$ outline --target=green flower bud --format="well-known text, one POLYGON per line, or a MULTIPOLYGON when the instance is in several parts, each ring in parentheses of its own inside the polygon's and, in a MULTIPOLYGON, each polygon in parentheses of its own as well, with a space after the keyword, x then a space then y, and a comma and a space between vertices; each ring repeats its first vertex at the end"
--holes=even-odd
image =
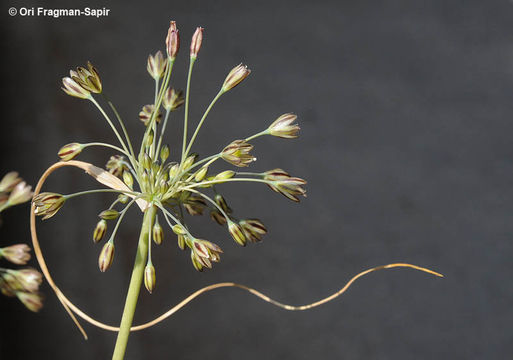
POLYGON ((246 238, 241 227, 236 223, 230 220, 228 220, 228 228, 231 235, 235 242, 242 246, 246 246, 246 238))
POLYGON ((208 170, 208 166, 205 166, 198 170, 199 171, 195 174, 195 178, 194 176, 195 181, 199 182, 203 180, 207 174, 208 170))
POLYGON ((99 216, 100 218, 106 220, 112 220, 118 218, 119 214, 119 213, 117 210, 113 209, 108 209, 103 211, 99 214, 99 216))
POLYGON ((152 231, 152 235, 154 242, 158 245, 160 245, 162 243, 163 237, 164 235, 162 226, 159 223, 157 218, 154 224, 152 231))
POLYGON ((173 226, 172 229, 173 232, 178 235, 186 235, 187 233, 186 229, 180 224, 177 224, 173 226))
POLYGON ((130 171, 124 171, 123 174, 123 180, 126 185, 131 189, 133 189, 133 177, 130 171))
POLYGON ((164 145, 161 149, 160 153, 160 157, 163 163, 167 160, 170 154, 170 150, 168 145, 164 145))
POLYGON ((144 272, 144 283, 146 288, 150 294, 151 294, 154 289, 155 289, 156 283, 156 279, 155 270, 154 266, 150 263, 146 265, 144 272))
POLYGON ((212 179, 216 181, 220 180, 224 180, 232 178, 235 174, 235 172, 231 170, 226 170, 216 175, 216 176, 212 179))

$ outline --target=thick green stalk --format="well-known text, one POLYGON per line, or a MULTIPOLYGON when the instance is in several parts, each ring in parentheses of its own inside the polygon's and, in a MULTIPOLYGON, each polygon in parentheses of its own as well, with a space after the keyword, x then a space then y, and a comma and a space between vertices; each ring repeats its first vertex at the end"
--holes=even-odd
POLYGON ((124 357, 126 349, 138 298, 142 282, 148 253, 148 247, 149 233, 151 230, 156 214, 157 208, 154 206, 150 206, 146 211, 144 217, 138 244, 137 253, 128 291, 120 326, 112 359, 115 360, 122 360, 124 357))

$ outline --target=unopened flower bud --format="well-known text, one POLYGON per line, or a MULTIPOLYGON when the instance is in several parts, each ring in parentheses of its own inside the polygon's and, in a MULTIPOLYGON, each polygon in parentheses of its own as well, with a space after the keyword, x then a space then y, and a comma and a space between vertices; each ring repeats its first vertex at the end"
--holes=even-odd
POLYGON ((178 245, 181 250, 184 250, 186 246, 186 239, 185 235, 178 235, 178 245))
POLYGON ((186 235, 187 233, 186 229, 180 224, 177 224, 173 226, 172 229, 173 232, 178 235, 186 235))
MULTIPOLYGON (((145 105, 139 113, 139 119, 143 122, 145 126, 148 126, 151 119, 155 110, 155 106, 152 104, 148 105, 145 105)), ((154 115, 155 117, 155 121, 159 124, 162 118, 162 114, 160 111, 156 111, 158 112, 154 115)))
POLYGON ((64 77, 62 80, 63 86, 61 89, 69 95, 72 96, 83 99, 87 99, 91 97, 90 92, 81 87, 76 81, 69 77, 64 77))
POLYGON ((149 55, 147 65, 147 69, 149 74, 156 80, 162 77, 166 68, 166 62, 161 51, 160 50, 154 55, 156 56, 149 55))
POLYGON ((102 240, 106 232, 107 228, 107 222, 105 219, 101 219, 97 224, 94 230, 93 235, 93 239, 95 243, 96 243, 102 240))
POLYGON ((15 205, 23 203, 28 201, 32 198, 32 194, 31 187, 24 182, 19 182, 13 189, 9 197, 8 202, 11 205, 15 205))
POLYGON ((99 268, 101 272, 105 272, 111 265, 113 261, 115 248, 114 249, 114 244, 112 241, 108 241, 103 247, 100 254, 99 259, 99 268))
POLYGON ((176 27, 176 23, 175 21, 171 21, 166 40, 166 48, 168 56, 172 59, 175 59, 177 55, 179 49, 180 41, 179 36, 179 32, 176 27))
POLYGON ((124 171, 123 174, 123 181, 131 190, 133 187, 133 177, 130 171, 124 171))
POLYGON ((232 237, 239 245, 244 246, 246 245, 246 238, 241 227, 236 223, 230 220, 228 220, 228 228, 230 233, 232 237))
POLYGON ((0 258, 3 257, 8 261, 15 264, 19 265, 23 265, 27 263, 31 258, 30 254, 30 250, 31 250, 29 246, 25 244, 15 244, 17 245, 12 245, 4 248, 0 248, 0 258))
POLYGON ((42 275, 39 271, 29 268, 18 270, 8 270, 8 272, 14 276, 24 290, 30 292, 36 292, 39 288, 40 283, 41 285, 42 279, 42 275))
POLYGON ((122 194, 118 195, 118 201, 123 204, 126 204, 129 200, 129 196, 125 194, 122 194))
POLYGON ((232 178, 235 174, 235 172, 231 170, 226 170, 216 175, 213 180, 217 181, 220 180, 224 180, 232 178))
POLYGON ((167 160, 170 154, 170 149, 168 145, 164 145, 161 149, 160 153, 160 157, 163 163, 167 160))
POLYGON ((173 178, 178 174, 179 168, 179 164, 175 164, 171 166, 169 170, 169 178, 173 178))
POLYGON ((203 180, 207 174, 208 170, 208 166, 203 166, 202 168, 198 170, 198 171, 195 175, 194 180, 195 178, 195 181, 199 182, 203 180))
POLYGON ((42 300, 42 295, 38 293, 32 293, 28 292, 18 291, 16 294, 17 298, 22 302, 25 307, 31 311, 36 312, 37 312, 41 309, 43 305, 42 300))
POLYGON ((263 173, 263 179, 269 181, 268 186, 274 191, 280 193, 292 201, 299 202, 299 195, 306 196, 306 190, 302 186, 308 183, 303 179, 299 178, 290 176, 288 173, 281 169, 274 169, 263 173))
POLYGON ((183 170, 186 170, 190 168, 195 162, 198 156, 199 155, 195 153, 190 155, 184 160, 183 170))
POLYGON ((162 226, 159 223, 157 218, 153 226, 152 233, 152 235, 153 239, 156 244, 159 245, 162 243, 164 234, 162 226))
POLYGON ((176 91, 176 90, 172 88, 168 88, 164 94, 162 104, 164 108, 165 109, 169 111, 173 111, 177 109, 182 105, 183 105, 185 100, 184 101, 183 91, 181 90, 176 91))
POLYGON ((100 218, 106 220, 113 220, 119 217, 119 213, 117 210, 113 209, 109 209, 102 211, 99 215, 100 218))
POLYGON ((214 199, 218 206, 225 212, 229 214, 233 211, 232 210, 228 205, 224 197, 220 194, 216 194, 214 199))
POLYGON ((241 64, 239 64, 239 65, 233 68, 227 76, 223 84, 222 88, 223 92, 225 92, 235 87, 247 77, 248 77, 251 72, 252 71, 246 67, 248 66, 241 64))
POLYGON ((0 182, 0 192, 10 192, 16 185, 22 181, 22 179, 18 177, 18 173, 13 171, 8 173, 4 176, 0 182))
POLYGON ((190 57, 195 59, 197 56, 200 50, 202 44, 203 34, 203 30, 205 30, 201 27, 197 27, 195 32, 193 35, 190 48, 190 57))
POLYGON ((152 161, 150 157, 147 153, 144 153, 142 156, 141 163, 144 169, 148 170, 151 169, 152 163, 152 161))
POLYGON ((293 114, 288 113, 280 116, 269 126, 268 130, 270 135, 279 137, 284 138, 298 138, 298 133, 300 129, 298 125, 293 123, 297 120, 297 116, 293 114))
POLYGON ((35 208, 34 215, 43 216, 43 220, 49 219, 57 213, 64 204, 66 199, 63 195, 55 193, 43 192, 34 197, 33 201, 35 208))
POLYGON ((128 165, 127 167, 125 159, 123 156, 119 155, 112 155, 106 165, 107 170, 112 174, 117 177, 121 176, 124 170, 128 170, 128 165))
POLYGON ((210 212, 210 216, 212 220, 213 220, 220 225, 225 225, 227 221, 225 217, 221 213, 221 212, 216 209, 210 212))
POLYGON ((83 149, 83 145, 78 143, 71 143, 64 146, 59 150, 58 155, 63 161, 67 161, 71 160, 80 154, 83 149))
POLYGON ((150 130, 147 136, 145 145, 148 147, 149 147, 153 144, 154 136, 154 132, 153 130, 154 129, 150 130))
POLYGON ((156 283, 156 279, 155 270, 154 266, 150 263, 146 265, 144 272, 144 283, 146 288, 150 294, 151 294, 155 287, 156 283))

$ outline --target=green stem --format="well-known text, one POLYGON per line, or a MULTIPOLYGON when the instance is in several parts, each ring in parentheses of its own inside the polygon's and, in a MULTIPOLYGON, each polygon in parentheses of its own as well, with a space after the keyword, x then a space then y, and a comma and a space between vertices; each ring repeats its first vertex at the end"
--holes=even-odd
POLYGON ((213 106, 224 92, 221 89, 209 105, 201 119, 191 139, 187 148, 184 152, 184 155, 182 159, 186 158, 191 148, 202 125, 213 106))
POLYGON ((183 142, 182 151, 182 164, 185 159, 186 146, 187 142, 188 119, 189 109, 190 84, 191 80, 192 70, 196 59, 192 57, 191 56, 189 67, 187 80, 186 95, 185 101, 184 120, 183 142))
POLYGON ((127 295, 124 309, 112 359, 115 360, 122 360, 125 354, 131 327, 141 286, 143 279, 145 266, 148 253, 148 245, 149 233, 156 215, 157 208, 153 205, 146 210, 144 217, 138 244, 137 252, 134 266, 127 295))
POLYGON ((119 113, 113 104, 109 99, 103 92, 102 94, 103 96, 106 102, 107 102, 114 113, 121 127, 130 150, 130 153, 135 160, 135 154, 129 137, 126 128, 122 119, 119 113))
POLYGON ((269 130, 267 129, 251 136, 246 138, 245 140, 246 142, 258 137, 262 136, 267 135, 269 134, 269 130))

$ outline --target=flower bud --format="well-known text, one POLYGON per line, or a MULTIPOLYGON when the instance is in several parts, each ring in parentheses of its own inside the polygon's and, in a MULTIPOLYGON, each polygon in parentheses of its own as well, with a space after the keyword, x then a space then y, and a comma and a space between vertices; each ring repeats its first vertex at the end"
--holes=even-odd
MULTIPOLYGON (((139 113, 139 119, 143 122, 145 126, 148 126, 151 118, 155 109, 155 105, 153 104, 148 104, 150 105, 145 105, 139 113)), ((155 119, 157 123, 161 123, 160 122, 162 118, 162 114, 159 110, 155 115, 155 119)))
POLYGON ((156 283, 156 279, 155 270, 154 266, 150 263, 146 265, 144 272, 144 283, 146 288, 150 294, 151 294, 155 287, 156 283))
POLYGON ((190 168, 195 162, 198 156, 198 154, 194 153, 190 155, 185 159, 183 167, 183 170, 186 170, 190 168))
POLYGON ((292 201, 299 202, 298 196, 301 195, 306 197, 306 190, 302 186, 308 183, 303 179, 295 177, 291 177, 288 173, 281 169, 274 169, 263 173, 263 179, 269 181, 268 186, 274 191, 280 193, 292 201))
POLYGON ((228 214, 232 213, 232 209, 228 206, 226 201, 224 197, 220 194, 216 194, 214 199, 217 204, 222 210, 228 214))
POLYGON ((246 238, 241 227, 236 223, 230 220, 228 220, 228 228, 230 233, 232 237, 239 245, 244 246, 246 245, 246 238))
POLYGON ((82 88, 87 91, 94 93, 102 93, 102 85, 100 77, 95 67, 88 61, 87 68, 82 67, 78 67, 76 71, 71 70, 70 73, 71 78, 82 88))
POLYGON ((226 170, 216 175, 213 180, 216 181, 220 180, 224 180, 232 178, 235 174, 235 172, 231 170, 226 170))
POLYGON ((14 276, 19 283, 22 289, 29 292, 36 292, 39 288, 40 283, 41 285, 42 279, 42 274, 38 271, 34 269, 28 268, 27 269, 15 270, 8 270, 9 273, 14 276))
POLYGON ((62 80, 63 86, 61 89, 69 95, 72 96, 83 99, 87 99, 91 97, 90 92, 81 87, 76 81, 69 77, 64 77, 62 80))
POLYGON ((197 27, 195 32, 193 35, 190 48, 190 57, 196 59, 197 56, 200 50, 202 44, 203 34, 203 30, 205 30, 201 27, 197 27))
POLYGON ((126 204, 129 200, 129 196, 125 194, 122 194, 118 195, 118 201, 123 204, 126 204))
POLYGON ((12 245, 4 248, 0 248, 0 258, 3 257, 8 261, 15 264, 20 265, 24 265, 29 261, 31 257, 29 252, 31 250, 29 246, 25 244, 15 244, 17 245, 12 245))
POLYGON ((178 235, 186 235, 187 233, 186 229, 180 224, 177 224, 173 226, 172 229, 173 232, 178 235))
POLYGON ((119 217, 119 213, 117 210, 113 209, 108 209, 103 211, 99 214, 99 216, 100 218, 106 220, 113 220, 119 217))
POLYGON ((185 235, 178 235, 178 245, 181 250, 184 250, 186 245, 186 239, 185 235))
POLYGON ((168 88, 164 94, 163 100, 162 103, 163 107, 168 111, 173 111, 177 109, 182 105, 183 105, 185 100, 184 101, 183 91, 181 90, 176 91, 176 90, 172 88, 168 88))
POLYGON ((297 116, 293 114, 288 113, 280 116, 269 126, 268 130, 270 135, 279 137, 284 138, 298 138, 298 133, 300 129, 298 124, 292 124, 297 120, 297 116))
POLYGON ((166 62, 161 51, 160 50, 154 55, 156 56, 149 55, 147 65, 147 69, 149 74, 156 80, 160 79, 163 75, 165 71, 166 67, 166 62))
POLYGON ((97 224, 94 230, 93 235, 93 239, 95 243, 97 243, 102 240, 106 232, 107 228, 107 222, 105 219, 101 219, 97 224))
POLYGON ((168 145, 164 145, 161 149, 160 153, 160 157, 163 163, 167 160, 170 154, 170 149, 168 145))
POLYGON ((221 213, 220 211, 216 210, 211 210, 210 215, 211 219, 213 220, 220 225, 225 225, 227 221, 225 217, 221 213))
POLYGON ((18 173, 13 171, 8 173, 4 176, 0 182, 0 192, 10 192, 16 185, 22 181, 22 179, 18 177, 18 173))
POLYGON ((221 157, 226 161, 236 166, 241 167, 246 167, 252 162, 257 159, 248 153, 253 149, 253 146, 244 140, 235 140, 223 149, 221 153, 221 157))
POLYGON ((252 242, 257 242, 261 241, 263 235, 267 234, 267 229, 261 221, 257 219, 248 219, 246 220, 241 220, 239 223, 247 239, 248 239, 252 242))
POLYGON ((10 205, 15 205, 23 203, 29 201, 32 197, 33 193, 31 191, 31 186, 28 185, 24 182, 19 182, 14 188, 11 193, 9 197, 8 202, 10 205))
POLYGON ((153 226, 152 233, 152 235, 153 239, 156 244, 159 245, 162 243, 164 234, 162 226, 159 223, 157 218, 153 226))
POLYGON ((112 155, 106 165, 107 170, 112 174, 117 177, 121 176, 124 170, 128 170, 128 165, 127 167, 125 159, 123 156, 119 155, 112 155))
POLYGON ((114 254, 115 248, 114 249, 114 244, 112 241, 108 241, 103 247, 100 254, 99 259, 99 268, 101 272, 105 272, 111 265, 113 261, 114 254))
POLYGON ((133 189, 133 177, 130 171, 124 171, 123 174, 123 182, 131 189, 133 189))
POLYGON ((251 72, 252 71, 246 67, 248 66, 241 64, 239 64, 239 65, 233 68, 227 76, 224 82, 222 87, 222 91, 225 92, 235 87, 247 77, 248 77, 251 72))
POLYGON ((58 155, 63 161, 67 161, 71 160, 80 154, 83 149, 84 148, 82 144, 76 143, 71 143, 64 146, 59 150, 58 155))
POLYGON ((175 21, 171 21, 166 40, 166 48, 168 56, 172 59, 172 60, 176 58, 179 48, 180 43, 179 36, 179 32, 176 27, 176 23, 175 21))
POLYGON ((34 293, 18 291, 16 295, 20 301, 24 304, 25 307, 31 311, 36 312, 38 312, 42 307, 43 306, 42 301, 42 295, 38 293, 34 293))
POLYGON ((148 147, 149 147, 153 144, 154 136, 154 132, 153 130, 154 129, 150 130, 147 136, 145 145, 148 147))
POLYGON ((171 179, 175 177, 178 173, 179 169, 179 164, 174 164, 170 167, 169 172, 169 178, 171 179))
POLYGON ((47 192, 43 192, 34 197, 33 201, 35 208, 34 215, 43 216, 43 220, 49 219, 55 215, 60 209, 64 205, 66 198, 60 194, 47 192))
POLYGON ((208 166, 204 166, 198 170, 194 177, 195 181, 199 182, 203 180, 207 174, 208 170, 208 166))

